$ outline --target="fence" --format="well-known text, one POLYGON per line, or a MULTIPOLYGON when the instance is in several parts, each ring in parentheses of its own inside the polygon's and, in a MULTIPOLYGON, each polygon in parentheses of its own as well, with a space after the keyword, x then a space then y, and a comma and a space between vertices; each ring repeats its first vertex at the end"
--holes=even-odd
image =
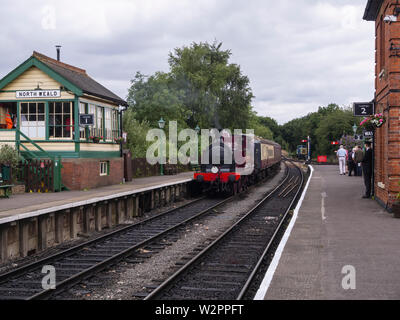
POLYGON ((59 178, 58 179, 59 174, 60 164, 56 159, 56 161, 50 160, 43 160, 31 159, 22 161, 19 166, 19 180, 24 181, 25 185, 25 192, 42 192, 40 193, 60 191, 61 189, 61 182, 59 178))
MULTIPOLYGON (((143 177, 155 176, 160 175, 161 169, 160 164, 151 165, 147 162, 146 158, 136 158, 132 160, 132 169, 134 178, 143 177)), ((176 164, 164 164, 163 169, 164 175, 172 175, 187 171, 191 171, 192 167, 190 164, 186 165, 176 164)))

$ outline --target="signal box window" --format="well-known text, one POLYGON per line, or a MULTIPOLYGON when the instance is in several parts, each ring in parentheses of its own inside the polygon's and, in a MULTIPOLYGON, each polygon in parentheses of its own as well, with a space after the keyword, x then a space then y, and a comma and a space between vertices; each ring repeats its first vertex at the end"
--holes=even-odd
POLYGON ((45 114, 45 103, 41 102, 37 102, 33 103, 21 103, 21 122, 20 127, 21 131, 30 138, 37 139, 45 139, 46 135, 45 114))
POLYGON ((73 102, 53 102, 49 104, 49 138, 60 138, 69 139, 73 138, 74 127, 73 114, 73 102))

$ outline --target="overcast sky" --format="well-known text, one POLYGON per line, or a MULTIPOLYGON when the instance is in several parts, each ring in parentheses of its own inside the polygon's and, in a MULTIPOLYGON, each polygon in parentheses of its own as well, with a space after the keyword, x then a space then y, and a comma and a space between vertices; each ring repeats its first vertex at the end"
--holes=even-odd
POLYGON ((374 85, 374 23, 361 20, 368 0, 144 0, 12 0, 0 0, 0 20, 1 24, 0 43, 0 78, 26 60, 34 50, 56 58, 55 44, 62 44, 62 61, 86 69, 88 74, 125 99, 130 82, 137 71, 150 75, 157 71, 168 71, 167 54, 175 48, 189 45, 193 42, 212 42, 216 40, 223 42, 223 48, 232 50, 231 62, 239 64, 243 73, 249 77, 255 98, 253 104, 258 114, 270 116, 282 124, 294 118, 304 115, 332 102, 345 106, 355 101, 369 101, 373 99, 374 85))

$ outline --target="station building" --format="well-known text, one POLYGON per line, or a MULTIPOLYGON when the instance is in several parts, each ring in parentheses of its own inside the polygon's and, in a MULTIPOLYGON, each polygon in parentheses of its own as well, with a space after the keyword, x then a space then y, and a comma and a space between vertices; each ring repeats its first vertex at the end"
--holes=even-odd
POLYGON ((375 22, 375 46, 376 50, 375 59, 375 92, 374 96, 375 108, 375 113, 383 113, 387 120, 383 126, 375 130, 375 139, 374 143, 375 161, 374 183, 375 195, 377 201, 390 210, 400 189, 399 183, 400 181, 400 14, 400 3, 395 0, 368 0, 364 15, 364 20, 375 22))
POLYGON ((114 139, 121 137, 122 130, 120 112, 128 103, 90 77, 84 70, 51 58, 37 52, 33 52, 32 56, 0 80, 0 144, 8 144, 17 146, 22 156, 28 158, 36 157, 41 158, 48 156, 61 159, 62 167, 61 175, 63 185, 72 190, 78 190, 120 183, 124 176, 124 169, 120 143, 114 139), (94 122, 91 126, 81 126, 79 122, 81 114, 92 114, 94 122))

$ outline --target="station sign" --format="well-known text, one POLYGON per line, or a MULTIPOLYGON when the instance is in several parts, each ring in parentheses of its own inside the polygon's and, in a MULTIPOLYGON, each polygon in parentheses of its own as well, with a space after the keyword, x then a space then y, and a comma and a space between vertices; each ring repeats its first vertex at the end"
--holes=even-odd
POLYGON ((35 98, 56 98, 61 97, 61 91, 59 90, 24 90, 22 91, 16 91, 16 98, 20 99, 35 98))
POLYGON ((82 126, 94 126, 94 114, 79 114, 79 125, 82 126))
POLYGON ((370 102, 371 103, 353 103, 353 112, 354 116, 369 116, 374 114, 374 103, 370 102))
POLYGON ((374 134, 373 131, 364 131, 364 137, 368 138, 372 138, 374 134))

